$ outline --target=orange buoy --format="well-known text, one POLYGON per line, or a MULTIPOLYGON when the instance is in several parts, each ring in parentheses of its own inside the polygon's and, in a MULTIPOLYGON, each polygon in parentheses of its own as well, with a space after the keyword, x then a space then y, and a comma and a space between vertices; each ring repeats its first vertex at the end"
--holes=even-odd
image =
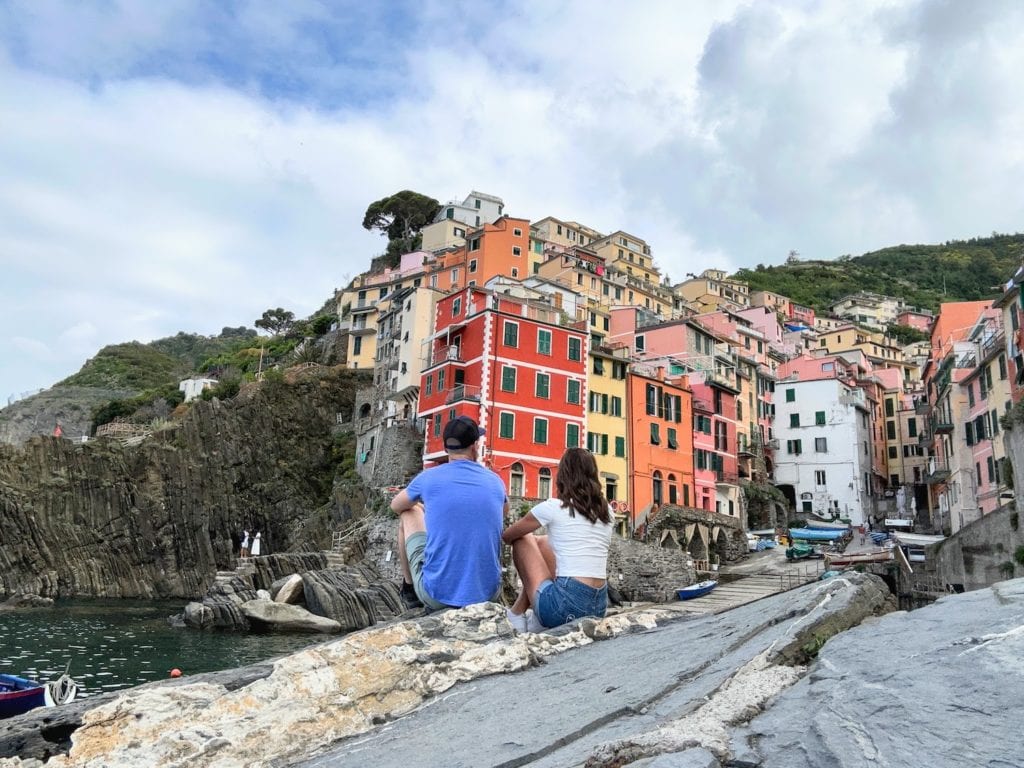
POLYGON ((181 670, 177 668, 173 668, 170 672, 170 677, 173 678, 177 678, 182 676, 182 674, 181 670))

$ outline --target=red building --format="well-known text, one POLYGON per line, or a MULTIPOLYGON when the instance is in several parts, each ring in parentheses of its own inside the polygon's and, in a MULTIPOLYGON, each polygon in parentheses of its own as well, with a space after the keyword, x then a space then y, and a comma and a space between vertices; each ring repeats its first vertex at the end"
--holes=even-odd
POLYGON ((561 323, 562 313, 548 305, 497 293, 473 286, 449 295, 437 302, 434 332, 428 343, 419 396, 419 416, 427 420, 423 465, 431 466, 444 460, 443 425, 454 416, 466 414, 476 419, 487 435, 480 441, 478 460, 488 465, 506 481, 510 497, 547 498, 553 493, 556 467, 566 447, 585 445, 588 333, 561 323))

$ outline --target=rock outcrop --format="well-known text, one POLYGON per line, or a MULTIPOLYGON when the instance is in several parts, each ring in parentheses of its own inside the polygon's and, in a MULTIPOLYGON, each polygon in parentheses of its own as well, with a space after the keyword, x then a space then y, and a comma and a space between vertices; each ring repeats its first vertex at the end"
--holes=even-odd
POLYGON ((242 612, 251 624, 261 628, 289 632, 336 633, 342 630, 339 622, 311 613, 300 606, 266 600, 253 600, 241 605, 242 612))
MULTIPOLYGON (((517 765, 546 758, 549 765, 578 765, 592 753, 605 762, 659 754, 663 743, 643 731, 665 717, 660 703, 675 697, 702 711, 700 745, 718 760, 729 752, 729 729, 736 720, 748 720, 804 675, 804 666, 792 664, 788 649, 804 647, 817 628, 853 624, 891 609, 893 603, 880 579, 856 575, 814 585, 718 615, 687 620, 671 606, 655 606, 565 626, 550 633, 513 635, 501 605, 483 604, 358 632, 273 662, 270 674, 233 686, 207 680, 149 685, 127 691, 80 715, 69 754, 50 759, 49 766, 236 766, 263 766, 288 764, 401 766, 429 764, 517 765), (616 729, 624 737, 600 747, 616 729), (486 691, 495 697, 485 703, 477 698, 486 691), (831 620, 836 613, 847 614, 841 622, 831 620)), ((689 737, 670 743, 689 745, 689 737)))
POLYGON ((282 381, 248 385, 232 401, 196 401, 177 427, 155 433, 136 448, 106 438, 82 444, 51 437, 35 437, 19 448, 0 444, 0 594, 33 593, 46 597, 89 596, 146 598, 197 597, 204 593, 216 571, 233 563, 242 529, 260 529, 270 551, 327 549, 330 532, 340 522, 324 512, 339 462, 351 459, 335 449, 336 415, 350 413, 355 390, 364 379, 362 372, 319 368, 282 381))

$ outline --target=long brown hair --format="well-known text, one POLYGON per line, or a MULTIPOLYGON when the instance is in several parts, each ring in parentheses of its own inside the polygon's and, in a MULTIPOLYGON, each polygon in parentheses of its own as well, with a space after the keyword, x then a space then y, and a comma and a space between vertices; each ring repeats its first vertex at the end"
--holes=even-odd
POLYGON ((592 523, 601 522, 607 524, 611 522, 608 504, 602 492, 595 459, 591 452, 583 448, 575 447, 566 450, 559 463, 556 482, 557 497, 569 511, 572 517, 577 511, 592 523))

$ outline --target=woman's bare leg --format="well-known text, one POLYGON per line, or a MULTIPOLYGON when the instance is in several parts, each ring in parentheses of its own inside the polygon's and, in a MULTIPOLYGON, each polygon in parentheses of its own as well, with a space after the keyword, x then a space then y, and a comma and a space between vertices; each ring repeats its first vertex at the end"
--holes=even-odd
POLYGON ((511 609, 512 613, 523 614, 532 604, 537 590, 543 581, 554 578, 553 564, 549 565, 545 550, 553 556, 545 538, 528 535, 515 541, 512 545, 513 560, 522 584, 520 592, 511 609), (545 539, 542 546, 540 539, 545 539))

